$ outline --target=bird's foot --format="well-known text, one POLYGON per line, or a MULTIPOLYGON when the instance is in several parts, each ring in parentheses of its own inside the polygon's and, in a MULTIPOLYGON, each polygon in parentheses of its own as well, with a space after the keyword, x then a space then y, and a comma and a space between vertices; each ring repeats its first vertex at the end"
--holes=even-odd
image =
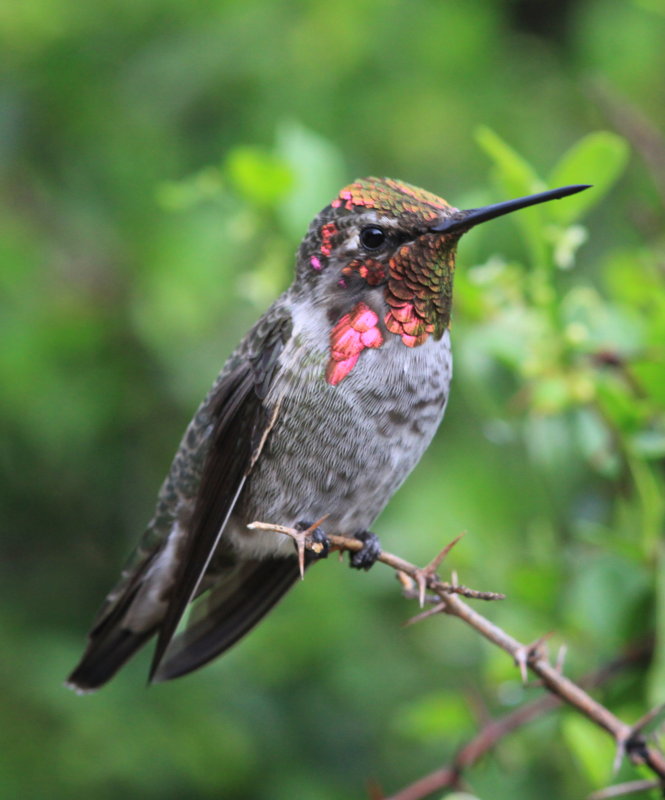
POLYGON ((318 526, 322 520, 313 523, 305 521, 298 521, 289 534, 295 543, 301 576, 303 579, 305 567, 317 560, 327 557, 330 549, 330 543, 326 533, 318 526))
POLYGON ((357 569, 369 570, 380 556, 382 551, 379 539, 377 535, 369 531, 362 531, 357 533, 352 537, 363 543, 363 548, 350 554, 350 567, 357 569))

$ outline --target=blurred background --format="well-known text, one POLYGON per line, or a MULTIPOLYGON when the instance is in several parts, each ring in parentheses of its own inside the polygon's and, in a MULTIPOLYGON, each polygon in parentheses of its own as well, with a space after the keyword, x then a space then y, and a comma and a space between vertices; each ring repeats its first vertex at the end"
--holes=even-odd
MULTIPOLYGON (((91 619, 152 512, 154 497, 187 421, 237 340, 291 279, 294 252, 311 218, 352 178, 384 174, 420 185, 460 207, 471 207, 566 183, 593 182, 589 192, 481 227, 465 237, 459 251, 453 331, 456 373, 447 417, 425 459, 374 526, 386 548, 422 565, 459 532, 468 531, 442 569, 475 588, 505 592, 508 600, 479 609, 524 642, 553 630, 551 652, 568 643, 567 673, 577 678, 665 630, 662 464, 665 453, 664 139, 665 12, 661 0, 517 0, 314 2, 138 0, 37 0, 0 5, 0 553, 0 796, 10 798, 224 798, 333 800, 364 796, 372 780, 388 794, 447 762, 489 715, 505 714, 541 691, 522 686, 513 663, 456 620, 439 616, 405 629, 417 606, 402 598, 390 569, 355 574, 334 558, 316 568, 251 636, 215 664, 180 681, 145 689, 150 652, 143 652, 102 693, 79 698, 61 686, 80 654, 91 619)), ((578 797, 611 781, 613 742, 571 711, 559 711, 508 737, 467 775, 472 795, 493 800, 578 797)), ((665 658, 662 646, 615 678, 597 695, 629 723, 665 697, 665 658)), ((618 779, 639 776, 625 764, 618 779)))

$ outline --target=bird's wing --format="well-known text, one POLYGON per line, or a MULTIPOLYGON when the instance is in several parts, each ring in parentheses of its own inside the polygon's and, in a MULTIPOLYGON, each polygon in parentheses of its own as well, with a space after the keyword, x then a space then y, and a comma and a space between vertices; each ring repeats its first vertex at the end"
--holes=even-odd
POLYGON ((195 601, 185 629, 173 638, 159 666, 152 678, 153 682, 161 682, 182 676, 204 665, 229 648, 257 624, 265 615, 299 579, 301 573, 295 557, 267 557, 260 559, 240 559, 231 567, 219 575, 213 587, 195 601))
POLYGON ((108 596, 94 624, 85 653, 67 682, 74 688, 83 691, 93 690, 107 681, 137 649, 157 632, 158 640, 151 673, 156 671, 186 607, 194 594, 246 479, 258 456, 279 411, 279 403, 268 405, 266 400, 284 344, 289 335, 291 320, 279 302, 257 324, 233 355, 187 430, 161 491, 155 515, 119 583, 108 596), (193 517, 181 524, 181 509, 194 508, 193 517), (165 612, 155 612, 163 604, 167 605, 165 612))
POLYGON ((258 349, 247 357, 229 377, 211 408, 212 428, 207 456, 204 464, 191 522, 179 558, 179 563, 165 614, 159 627, 157 642, 150 673, 151 680, 156 673, 186 608, 194 596, 219 543, 222 534, 247 478, 258 458, 268 436, 279 416, 281 399, 277 398, 268 404, 266 399, 284 342, 286 325, 271 329, 258 349))

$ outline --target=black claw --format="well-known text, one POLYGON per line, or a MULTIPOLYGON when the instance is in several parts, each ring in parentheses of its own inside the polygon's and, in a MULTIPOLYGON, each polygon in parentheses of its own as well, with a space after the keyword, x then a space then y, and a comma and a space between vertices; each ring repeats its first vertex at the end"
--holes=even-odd
MULTIPOLYGON (((330 548, 330 542, 327 535, 321 527, 317 527, 309 534, 309 538, 314 543, 322 545, 322 549, 318 552, 313 551, 308 548, 305 552, 305 563, 309 564, 322 559, 327 558, 330 548)), ((313 523, 305 521, 298 521, 294 527, 298 530, 304 531, 311 527, 313 523)))
POLYGON ((369 531, 360 531, 362 532, 356 533, 354 537, 363 543, 362 549, 354 553, 350 554, 350 567, 357 569, 369 570, 374 564, 382 552, 379 539, 377 535, 369 531))

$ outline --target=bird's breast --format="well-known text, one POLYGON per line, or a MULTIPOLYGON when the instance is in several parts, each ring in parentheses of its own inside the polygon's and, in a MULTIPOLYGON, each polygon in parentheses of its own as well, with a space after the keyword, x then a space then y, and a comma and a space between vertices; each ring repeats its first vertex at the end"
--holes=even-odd
POLYGON ((278 374, 267 401, 280 404, 278 418, 247 484, 240 508, 245 523, 255 519, 287 525, 328 516, 325 526, 329 531, 352 534, 367 529, 422 456, 443 417, 451 378, 452 365, 448 332, 439 341, 430 338, 419 347, 406 348, 398 337, 389 335, 381 348, 364 350, 355 368, 336 386, 326 381, 327 350, 296 334, 284 349, 278 374))

